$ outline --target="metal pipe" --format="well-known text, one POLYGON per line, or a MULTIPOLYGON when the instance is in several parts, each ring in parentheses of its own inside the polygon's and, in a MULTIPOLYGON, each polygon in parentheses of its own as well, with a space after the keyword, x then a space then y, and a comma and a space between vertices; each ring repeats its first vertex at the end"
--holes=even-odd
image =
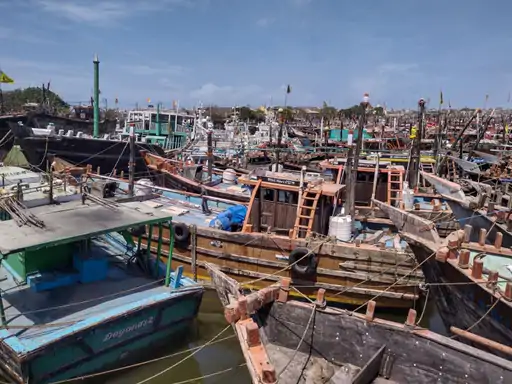
POLYGON ((158 242, 156 259, 155 268, 155 277, 158 278, 159 274, 159 270, 161 255, 161 251, 163 239, 163 230, 162 223, 158 223, 158 242))
POLYGON ((167 264, 165 280, 165 287, 169 287, 170 283, 171 269, 172 260, 174 245, 174 231, 172 226, 172 222, 169 222, 170 241, 169 246, 169 252, 167 260, 167 264))
POLYGON ((156 133, 159 137, 161 135, 161 131, 160 116, 160 103, 157 103, 156 120, 156 133))
POLYGON ((154 225, 150 224, 147 238, 147 247, 146 252, 145 265, 148 271, 150 271, 150 262, 149 264, 151 253, 151 243, 153 232, 153 226, 154 225))
POLYGON ((4 306, 3 303, 3 298, 1 292, 0 290, 0 316, 3 327, 7 325, 7 323, 4 306))

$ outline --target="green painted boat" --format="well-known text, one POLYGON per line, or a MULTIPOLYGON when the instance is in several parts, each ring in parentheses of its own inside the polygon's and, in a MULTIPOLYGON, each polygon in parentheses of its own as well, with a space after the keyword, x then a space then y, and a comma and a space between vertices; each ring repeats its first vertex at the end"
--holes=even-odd
POLYGON ((159 212, 149 215, 140 211, 139 202, 113 203, 91 197, 91 201, 85 200, 21 210, 13 219, 0 222, 0 321, 0 367, 4 375, 16 383, 50 383, 74 378, 125 364, 139 358, 147 349, 173 342, 173 337, 183 334, 196 318, 204 289, 192 280, 182 276, 182 267, 171 270, 172 248, 165 256, 166 264, 160 258, 160 253, 152 254, 132 240, 134 234, 141 236, 155 228, 169 225, 172 219, 167 212, 159 212))

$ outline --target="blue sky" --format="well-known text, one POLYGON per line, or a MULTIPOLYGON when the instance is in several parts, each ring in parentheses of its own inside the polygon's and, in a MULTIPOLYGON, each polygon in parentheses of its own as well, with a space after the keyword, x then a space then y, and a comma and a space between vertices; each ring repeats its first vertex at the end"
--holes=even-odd
POLYGON ((453 107, 484 106, 485 95, 489 94, 488 105, 508 106, 508 93, 512 88, 512 66, 510 50, 512 46, 511 1, 443 0, 420 1, 412 0, 257 0, 0 0, 0 44, 0 68, 16 81, 16 85, 3 85, 4 90, 38 84, 51 80, 52 88, 70 102, 87 101, 92 93, 92 58, 95 53, 99 54, 102 97, 112 104, 117 95, 121 106, 128 107, 146 103, 147 98, 169 105, 178 99, 181 105, 192 106, 201 101, 205 104, 259 106, 273 100, 274 104, 283 103, 286 83, 292 86, 289 103, 295 105, 320 105, 324 100, 338 107, 349 106, 359 102, 364 92, 368 92, 372 102, 398 108, 414 106, 419 97, 431 98, 431 105, 437 106, 440 88, 444 92, 445 105, 449 99, 453 107))

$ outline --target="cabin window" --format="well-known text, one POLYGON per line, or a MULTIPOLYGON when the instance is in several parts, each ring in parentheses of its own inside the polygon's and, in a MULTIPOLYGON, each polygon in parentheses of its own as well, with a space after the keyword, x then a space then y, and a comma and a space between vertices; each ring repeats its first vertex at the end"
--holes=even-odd
POLYGON ((274 193, 275 191, 271 189, 263 188, 262 187, 262 191, 263 199, 266 201, 274 201, 274 193))
POLYGON ((279 191, 278 197, 278 201, 281 203, 292 204, 296 205, 298 202, 298 193, 294 192, 284 191, 279 191))
MULTIPOLYGON (((159 115, 160 123, 168 123, 169 121, 169 115, 165 114, 161 114, 159 115)), ((156 123, 157 121, 157 114, 151 114, 151 122, 156 123)))

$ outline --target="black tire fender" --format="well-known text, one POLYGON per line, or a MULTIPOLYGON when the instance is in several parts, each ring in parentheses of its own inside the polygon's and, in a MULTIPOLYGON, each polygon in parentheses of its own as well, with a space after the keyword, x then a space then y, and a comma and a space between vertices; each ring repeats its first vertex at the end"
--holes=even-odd
POLYGON ((174 223, 173 225, 174 237, 175 241, 180 243, 188 241, 190 234, 190 232, 188 226, 182 223, 174 223))
POLYGON ((306 248, 295 248, 290 254, 288 260, 289 265, 291 265, 291 269, 294 274, 301 276, 311 276, 316 274, 318 263, 318 259, 317 255, 313 252, 306 248))

